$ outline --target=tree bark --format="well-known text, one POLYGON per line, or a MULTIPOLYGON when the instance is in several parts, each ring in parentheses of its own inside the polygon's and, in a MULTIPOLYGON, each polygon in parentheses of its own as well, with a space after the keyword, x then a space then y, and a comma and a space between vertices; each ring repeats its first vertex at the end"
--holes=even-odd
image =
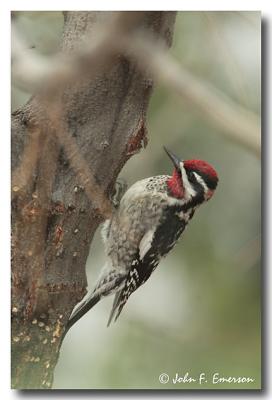
MULTIPOLYGON (((22 188, 13 186, 12 217, 12 387, 19 389, 47 389, 52 387, 54 370, 58 357, 62 335, 71 311, 86 293, 86 280, 85 265, 94 233, 103 219, 93 201, 88 197, 80 179, 80 168, 76 170, 57 138, 62 125, 56 123, 37 94, 32 100, 12 114, 12 172, 16 173, 24 161, 30 170, 26 185, 22 188)), ((65 89, 61 95, 62 119, 94 177, 106 197, 110 196, 117 176, 128 158, 138 151, 147 140, 146 113, 153 83, 151 78, 139 71, 136 64, 122 55, 117 55, 107 67, 107 71, 102 71, 95 76, 65 89)), ((61 47, 63 52, 70 52, 77 48, 84 34, 91 33, 97 25, 109 13, 99 12, 65 12, 64 17, 64 29, 61 47)), ((143 12, 143 18, 140 23, 170 46, 172 38, 175 16, 174 12, 143 12)))

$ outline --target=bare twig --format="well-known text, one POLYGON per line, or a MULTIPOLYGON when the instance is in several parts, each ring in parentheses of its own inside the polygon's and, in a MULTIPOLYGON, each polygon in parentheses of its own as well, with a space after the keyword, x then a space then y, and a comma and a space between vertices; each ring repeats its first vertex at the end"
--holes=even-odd
POLYGON ((163 83, 171 90, 176 93, 197 110, 198 110, 216 126, 219 132, 225 135, 229 139, 243 146, 260 157, 260 124, 258 116, 234 101, 218 90, 192 74, 180 65, 167 53, 161 43, 154 39, 149 32, 139 31, 135 32, 135 26, 142 17, 142 12, 132 13, 122 12, 113 16, 106 26, 102 24, 95 34, 96 40, 90 41, 87 34, 83 45, 77 53, 71 54, 53 59, 50 64, 38 55, 34 58, 23 55, 22 46, 15 31, 14 65, 13 71, 19 84, 37 88, 46 81, 46 88, 54 88, 57 82, 58 86, 68 83, 83 73, 94 76, 99 71, 109 64, 109 60, 119 53, 123 53, 137 61, 139 67, 150 72, 159 82, 163 83))
MULTIPOLYGON (((46 148, 41 148, 45 144, 40 142, 40 138, 49 134, 57 137, 60 146, 62 146, 71 165, 78 177, 88 197, 92 202, 95 209, 104 219, 110 218, 112 211, 112 205, 104 193, 96 182, 94 177, 87 163, 82 156, 76 142, 70 134, 67 125, 64 120, 61 104, 59 100, 49 102, 45 100, 43 104, 47 115, 47 122, 49 126, 46 133, 43 120, 40 124, 29 128, 30 138, 29 142, 25 147, 21 162, 12 175, 12 198, 15 198, 18 194, 23 192, 24 188, 29 187, 31 179, 33 180, 34 173, 39 156, 41 156, 41 150, 46 153, 46 148)), ((48 179, 43 180, 45 186, 48 179)))
POLYGON ((108 199, 105 194, 95 180, 94 176, 91 172, 87 162, 82 156, 76 142, 73 138, 69 133, 67 127, 65 128, 64 124, 56 130, 56 134, 60 144, 63 146, 66 155, 69 160, 71 165, 78 177, 88 197, 92 202, 94 207, 99 214, 105 219, 110 218, 112 214, 112 204, 108 199))
POLYGON ((110 66, 109 60, 116 54, 117 49, 115 45, 116 39, 120 36, 126 35, 135 28, 144 16, 145 12, 116 12, 96 29, 95 34, 90 35, 86 34, 84 38, 80 43, 79 50, 73 53, 66 54, 62 53, 54 57, 48 58, 29 50, 23 38, 19 33, 14 25, 12 27, 12 70, 13 80, 19 88, 32 92, 46 87, 47 92, 51 90, 55 91, 56 85, 59 91, 62 85, 79 80, 77 79, 83 74, 89 78, 95 75, 110 66))
MULTIPOLYGON (((46 239, 46 235, 48 212, 50 208, 52 189, 54 181, 59 149, 56 144, 56 140, 53 130, 54 123, 59 119, 58 113, 54 110, 54 117, 50 115, 51 109, 46 105, 43 110, 45 118, 31 128, 31 139, 23 156, 25 171, 21 168, 17 168, 13 182, 16 182, 13 187, 14 194, 19 194, 20 209, 15 230, 16 250, 14 256, 15 261, 20 253, 31 261, 25 274, 31 277, 31 281, 34 282, 31 288, 27 286, 25 288, 25 295, 29 298, 24 311, 26 317, 34 312, 39 306, 39 292, 43 284, 44 270, 44 248, 46 239), (36 168, 35 191, 29 199, 29 192, 33 189, 30 185, 30 175, 33 171, 32 168, 36 168), (31 151, 37 151, 36 155, 30 158, 29 164, 26 158, 31 151), (23 245, 25 237, 29 238, 27 245, 23 245), (27 186, 25 194, 21 189, 27 186), (50 118, 50 124, 44 123, 50 118)), ((13 295, 21 291, 20 285, 14 285, 13 290, 13 295)), ((19 277, 14 269, 13 279, 17 282, 19 277)))
POLYGON ((215 88, 190 73, 173 59, 170 55, 165 53, 164 49, 161 44, 149 37, 147 33, 134 36, 128 40, 127 38, 120 38, 119 45, 137 60, 141 60, 138 66, 149 70, 158 81, 164 84, 179 95, 192 106, 203 112, 206 117, 228 138, 245 147, 259 157, 260 157, 261 144, 260 123, 257 115, 239 105, 215 88))
POLYGON ((28 128, 29 136, 29 141, 24 150, 19 166, 15 170, 12 175, 12 181, 11 185, 12 191, 12 199, 19 192, 24 190, 27 186, 31 186, 32 181, 33 183, 35 169, 39 155, 40 149, 40 143, 41 129, 36 126, 32 126, 28 128))
MULTIPOLYGON (((66 84, 73 80, 78 81, 82 71, 89 78, 110 64, 110 60, 116 52, 113 42, 115 37, 124 35, 135 28, 144 16, 143 12, 120 12, 111 17, 107 25, 97 29, 96 40, 91 41, 85 36, 85 44, 81 46, 80 52, 74 55, 62 55, 50 61, 42 56, 29 52, 23 39, 18 33, 15 27, 13 27, 13 45, 12 49, 13 65, 13 78, 20 88, 29 90, 44 87, 46 81, 46 93, 40 97, 41 102, 47 103, 48 111, 51 116, 50 124, 55 128, 51 131, 55 133, 79 179, 84 187, 87 195, 103 218, 110 218, 112 211, 112 205, 95 181, 87 163, 82 156, 75 141, 64 125, 60 103, 47 102, 50 90, 61 90, 61 86, 66 84)), ((25 149, 21 162, 13 174, 12 179, 12 194, 13 198, 22 191, 29 181, 35 168, 39 152, 39 130, 36 125, 31 135, 31 139, 25 149)))

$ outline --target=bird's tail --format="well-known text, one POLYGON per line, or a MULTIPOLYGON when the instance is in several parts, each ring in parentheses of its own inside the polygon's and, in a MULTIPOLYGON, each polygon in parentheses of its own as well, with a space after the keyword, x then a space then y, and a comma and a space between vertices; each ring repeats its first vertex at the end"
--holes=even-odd
POLYGON ((112 308, 107 325, 108 328, 110 324, 114 317, 114 321, 115 323, 127 301, 133 290, 129 291, 129 288, 123 286, 116 294, 114 300, 112 308))
POLYGON ((126 275, 124 272, 119 272, 114 270, 111 271, 105 276, 101 278, 93 291, 72 313, 69 320, 68 320, 62 340, 63 340, 66 335, 73 325, 91 309, 99 302, 101 298, 109 295, 117 291, 116 297, 119 293, 118 289, 121 289, 126 275))
POLYGON ((122 292, 123 291, 120 291, 116 293, 115 296, 111 312, 108 320, 107 327, 109 327, 114 316, 116 312, 118 305, 119 307, 119 302, 120 296, 122 292))
POLYGON ((79 306, 71 315, 69 320, 68 320, 62 340, 63 340, 66 335, 73 325, 83 316, 92 308, 99 302, 102 296, 99 294, 93 294, 88 298, 81 304, 79 306))

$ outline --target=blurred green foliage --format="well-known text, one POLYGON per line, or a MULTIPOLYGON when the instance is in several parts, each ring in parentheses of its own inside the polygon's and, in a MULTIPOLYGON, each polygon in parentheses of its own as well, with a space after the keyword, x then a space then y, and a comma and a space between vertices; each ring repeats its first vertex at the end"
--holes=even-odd
MULTIPOLYGON (((144 177, 171 172, 171 166, 162 149, 164 144, 185 159, 192 158, 204 159, 214 165, 221 180, 214 198, 198 211, 180 242, 173 251, 161 264, 150 280, 131 297, 118 322, 106 329, 107 317, 110 311, 112 299, 106 299, 80 321, 67 336, 63 345, 55 376, 54 388, 114 388, 159 389, 220 388, 234 389, 241 388, 261 388, 261 308, 260 239, 261 179, 260 162, 246 150, 227 140, 194 106, 190 107, 164 87, 157 86, 152 97, 148 117, 149 144, 146 150, 135 156, 127 163, 121 174, 131 184, 144 177), (196 378, 202 371, 206 374, 208 382, 201 386, 197 384, 161 384, 158 379, 160 373, 167 373, 170 378, 187 373, 196 378), (211 385, 211 375, 217 371, 222 376, 250 376, 256 380, 250 384, 229 384, 211 385)), ((224 92, 238 103, 260 114, 260 58, 261 40, 260 12, 179 12, 177 19, 172 54, 191 72, 224 92)), ((57 50, 63 22, 62 13, 50 12, 16 12, 16 23, 37 51, 49 54, 57 50)), ((88 278, 91 288, 105 259, 98 231, 93 242, 87 266, 88 278)), ((23 102, 30 96, 13 88, 12 95, 13 109, 23 102)))

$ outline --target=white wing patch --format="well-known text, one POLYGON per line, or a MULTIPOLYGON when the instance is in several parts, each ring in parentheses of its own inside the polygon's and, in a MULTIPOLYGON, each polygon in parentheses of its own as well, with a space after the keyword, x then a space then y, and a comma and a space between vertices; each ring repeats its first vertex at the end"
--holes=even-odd
POLYGON ((140 260, 142 260, 151 247, 152 242, 153 240, 155 229, 154 229, 147 231, 145 235, 143 237, 139 245, 139 250, 140 260))

